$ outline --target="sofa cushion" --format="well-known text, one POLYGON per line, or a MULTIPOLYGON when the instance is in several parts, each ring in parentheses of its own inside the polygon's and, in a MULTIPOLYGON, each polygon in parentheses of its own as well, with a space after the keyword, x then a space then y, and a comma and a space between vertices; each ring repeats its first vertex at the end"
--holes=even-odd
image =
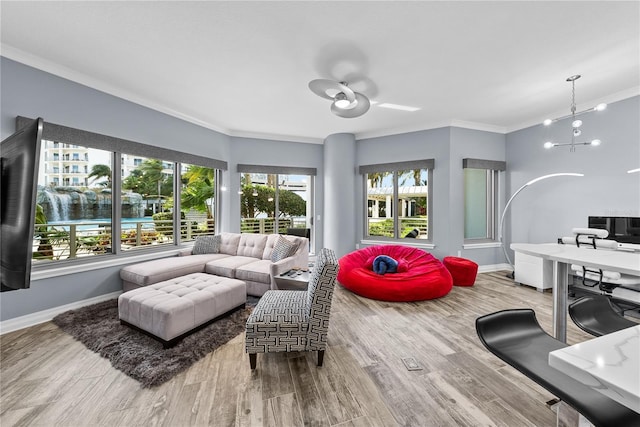
POLYGON ((226 254, 234 256, 237 255, 237 251, 241 235, 242 234, 234 233, 230 233, 224 232, 220 234, 221 238, 220 253, 226 254))
POLYGON ((298 253, 302 245, 308 245, 308 240, 305 238, 301 238, 296 236, 273 234, 269 234, 267 240, 264 252, 261 259, 271 260, 273 249, 279 238, 282 237, 295 244, 296 246, 295 252, 298 253))
POLYGON ((230 278, 235 278, 236 270, 237 268, 251 263, 257 261, 256 258, 240 256, 234 256, 212 261, 206 264, 205 271, 207 273, 230 278))
POLYGON ((192 251, 192 255, 205 254, 216 254, 220 252, 221 240, 221 235, 209 236, 198 236, 195 241, 192 251))
POLYGON ((261 259, 266 245, 267 239, 267 235, 261 234, 244 233, 240 235, 240 240, 238 246, 237 255, 241 256, 252 257, 257 259, 261 259))
POLYGON ((135 283, 141 286, 145 286, 188 274, 200 272, 204 272, 206 262, 230 256, 219 254, 209 254, 207 255, 193 255, 186 257, 170 257, 126 266, 120 270, 120 276, 124 281, 135 283))
POLYGON ((270 285, 271 282, 270 271, 271 260, 257 260, 257 261, 241 266, 236 269, 235 277, 240 280, 252 282, 256 282, 268 284, 270 285))
POLYGON ((290 241, 282 236, 278 236, 272 252, 270 258, 272 262, 276 262, 286 258, 294 254, 297 249, 298 245, 294 242, 290 241))

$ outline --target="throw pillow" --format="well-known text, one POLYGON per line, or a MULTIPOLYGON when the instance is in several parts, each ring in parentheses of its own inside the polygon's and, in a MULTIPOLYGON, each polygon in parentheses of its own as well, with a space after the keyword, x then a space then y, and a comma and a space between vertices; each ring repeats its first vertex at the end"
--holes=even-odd
POLYGON ((282 236, 278 236, 278 238, 274 246, 271 256, 271 261, 276 262, 286 258, 294 254, 297 246, 297 244, 288 240, 282 236))
POLYGON ((192 251, 192 255, 203 254, 214 254, 219 253, 221 244, 221 236, 219 235, 212 236, 198 236, 195 241, 192 251))

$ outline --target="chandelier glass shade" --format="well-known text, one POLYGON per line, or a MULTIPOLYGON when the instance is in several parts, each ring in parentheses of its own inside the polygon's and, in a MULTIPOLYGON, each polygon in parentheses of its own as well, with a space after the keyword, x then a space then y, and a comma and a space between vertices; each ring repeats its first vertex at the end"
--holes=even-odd
POLYGON ((602 111, 607 108, 607 104, 601 103, 592 108, 581 111, 577 111, 575 100, 575 81, 582 77, 579 75, 574 75, 567 78, 566 81, 572 83, 572 90, 570 114, 554 119, 546 119, 543 123, 544 126, 549 126, 558 121, 571 118, 571 128, 572 126, 571 142, 561 143, 550 141, 545 142, 543 146, 546 149, 550 149, 555 147, 566 146, 570 146, 570 152, 575 152, 575 147, 579 145, 586 145, 597 146, 601 144, 601 139, 593 139, 590 141, 579 141, 578 139, 582 134, 581 128, 583 124, 582 120, 575 118, 578 116, 587 112, 602 111))

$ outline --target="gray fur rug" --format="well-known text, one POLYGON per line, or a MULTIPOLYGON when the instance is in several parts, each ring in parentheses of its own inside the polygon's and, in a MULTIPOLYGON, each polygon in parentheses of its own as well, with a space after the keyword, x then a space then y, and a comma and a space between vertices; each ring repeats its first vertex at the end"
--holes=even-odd
POLYGON ((185 370, 197 361, 243 332, 247 319, 258 299, 250 296, 246 308, 238 310, 229 315, 186 337, 172 348, 164 349, 161 343, 152 338, 119 323, 117 304, 117 298, 60 314, 53 319, 53 323, 82 343, 91 350, 110 360, 112 366, 141 383, 142 387, 154 387, 167 381, 180 372, 185 370))

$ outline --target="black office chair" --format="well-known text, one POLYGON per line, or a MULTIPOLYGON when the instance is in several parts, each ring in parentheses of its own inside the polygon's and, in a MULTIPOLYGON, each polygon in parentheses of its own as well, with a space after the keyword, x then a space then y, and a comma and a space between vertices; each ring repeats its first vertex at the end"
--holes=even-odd
POLYGON ((597 427, 622 426, 640 426, 640 414, 637 413, 563 373, 548 364, 549 352, 563 348, 568 345, 547 334, 540 326, 533 311, 529 309, 515 309, 501 311, 476 318, 476 330, 481 341, 489 351, 571 406, 597 427))
POLYGON ((582 297, 570 305, 568 309, 570 317, 579 328, 592 335, 597 336, 601 336, 637 325, 639 324, 625 318, 614 310, 608 297, 600 295, 582 297))
POLYGON ((310 239, 310 229, 308 228, 287 228, 287 233, 288 235, 292 235, 300 237, 304 237, 308 239, 310 239))

